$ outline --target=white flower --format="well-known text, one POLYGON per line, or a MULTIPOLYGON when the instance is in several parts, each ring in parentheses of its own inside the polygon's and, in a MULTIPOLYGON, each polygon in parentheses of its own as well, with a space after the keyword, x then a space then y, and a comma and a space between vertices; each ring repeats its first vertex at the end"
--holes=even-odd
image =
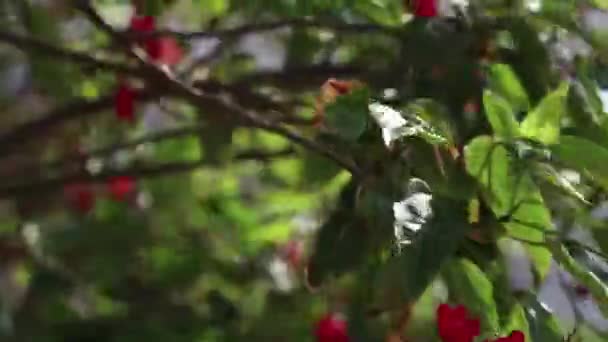
POLYGON ((390 146, 393 141, 404 135, 403 130, 407 123, 407 122, 401 115, 399 111, 397 111, 390 107, 377 103, 373 103, 369 105, 370 113, 382 130, 382 135, 386 146, 390 146))
POLYGON ((599 92, 599 96, 602 102, 603 106, 603 111, 607 113, 608 113, 608 90, 600 90, 599 92))
POLYGON ((277 290, 283 292, 288 292, 292 290, 295 286, 290 273, 288 264, 281 258, 276 256, 268 263, 268 270, 274 282, 274 284, 277 290))
POLYGON ((395 238, 398 244, 404 244, 408 242, 407 230, 414 233, 421 229, 423 225, 432 214, 432 209, 430 204, 432 197, 430 194, 422 192, 417 192, 407 196, 404 200, 393 203, 394 225, 394 230, 395 238))

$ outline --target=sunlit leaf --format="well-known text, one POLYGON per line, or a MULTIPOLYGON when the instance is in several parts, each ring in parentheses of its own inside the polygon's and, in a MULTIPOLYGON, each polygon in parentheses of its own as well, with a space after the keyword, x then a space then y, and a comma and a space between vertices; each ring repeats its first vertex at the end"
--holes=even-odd
POLYGON ((509 65, 503 64, 494 64, 490 67, 489 74, 489 85, 492 90, 507 100, 515 112, 526 111, 529 107, 529 100, 525 89, 519 81, 517 76, 513 71, 509 65))
POLYGON ((483 100, 486 114, 495 134, 500 137, 508 139, 513 139, 519 135, 519 125, 516 120, 512 108, 506 100, 502 99, 498 94, 488 91, 484 92, 483 100))
MULTIPOLYGON (((486 136, 480 136, 471 141, 465 148, 465 160, 468 173, 476 178, 484 188, 483 195, 497 217, 505 217, 505 225, 509 234, 514 237, 538 242, 543 241, 545 231, 553 229, 550 215, 538 188, 529 174, 523 172, 506 148, 486 136)), ((549 251, 543 247, 528 245, 527 249, 529 254, 534 261, 537 270, 543 278, 550 268, 551 256, 549 251)))
POLYGON ((559 88, 545 97, 526 117, 521 124, 521 131, 523 135, 530 138, 546 144, 556 143, 559 139, 562 118, 566 112, 566 100, 568 92, 568 84, 562 84, 559 88))

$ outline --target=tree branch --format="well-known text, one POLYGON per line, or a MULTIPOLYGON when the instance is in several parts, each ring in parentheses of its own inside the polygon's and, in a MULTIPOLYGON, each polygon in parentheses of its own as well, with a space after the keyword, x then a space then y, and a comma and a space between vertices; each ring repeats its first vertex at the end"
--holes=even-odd
MULTIPOLYGON (((114 98, 112 94, 95 100, 91 100, 77 99, 52 110, 41 118, 21 125, 1 136, 0 137, 0 153, 5 154, 17 146, 30 140, 43 133, 52 127, 67 121, 78 118, 95 114, 111 108, 114 104, 114 98)), ((137 100, 144 101, 156 97, 156 94, 149 92, 140 92, 137 100)))
POLYGON ((335 152, 328 147, 316 141, 301 135, 297 132, 277 122, 260 115, 255 111, 242 107, 237 103, 221 95, 211 95, 186 85, 159 70, 160 74, 164 75, 172 93, 189 101, 201 108, 205 108, 210 106, 216 108, 222 108, 228 113, 235 116, 236 119, 244 123, 282 136, 289 140, 310 150, 314 151, 331 160, 350 172, 353 176, 358 177, 362 175, 361 171, 351 158, 339 154, 335 152))
POLYGON ((140 68, 135 68, 124 64, 101 60, 81 52, 74 51, 57 47, 36 38, 13 33, 1 30, 0 33, 0 41, 11 45, 21 50, 33 52, 56 58, 67 62, 71 62, 86 66, 90 66, 99 69, 141 77, 145 75, 140 68))
MULTIPOLYGON (((142 69, 147 71, 147 79, 165 85, 167 90, 171 95, 185 99, 202 109, 211 109, 215 112, 223 112, 228 114, 238 121, 280 135, 297 144, 316 152, 333 161, 350 172, 354 177, 360 177, 362 172, 352 159, 334 152, 328 147, 304 136, 278 123, 272 121, 260 115, 255 111, 246 108, 220 94, 209 94, 189 85, 179 81, 175 76, 153 64, 142 60, 142 69)), ((128 43, 128 39, 120 33, 113 30, 95 11, 88 0, 81 0, 77 2, 77 7, 87 15, 90 19, 119 43, 128 43)))

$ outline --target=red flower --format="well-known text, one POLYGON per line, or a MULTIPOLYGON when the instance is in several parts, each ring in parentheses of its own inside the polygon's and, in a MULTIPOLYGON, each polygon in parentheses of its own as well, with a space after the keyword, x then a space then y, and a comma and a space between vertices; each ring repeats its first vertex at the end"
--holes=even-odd
POLYGON ((315 333, 317 342, 348 342, 347 327, 346 321, 336 314, 330 313, 318 321, 315 333))
POLYGON ((183 56, 183 53, 182 49, 178 43, 177 40, 172 37, 162 37, 157 40, 158 49, 158 53, 154 56, 148 52, 153 59, 163 64, 170 65, 174 65, 180 62, 183 56))
MULTIPOLYGON (((162 64, 173 65, 179 62, 182 58, 183 52, 176 40, 172 37, 159 37, 157 36, 144 39, 142 44, 151 60, 162 63, 162 64)), ((156 30, 155 18, 151 16, 133 16, 131 19, 130 28, 132 31, 140 33, 148 33, 156 30)))
POLYGON ((437 6, 437 0, 413 0, 414 8, 414 15, 417 17, 434 17, 438 15, 437 6))
POLYGON ((109 191, 111 195, 114 200, 119 202, 124 201, 135 191, 136 186, 136 182, 134 178, 129 176, 119 176, 109 179, 109 191))
POLYGON ((130 28, 132 31, 144 33, 154 31, 156 27, 155 18, 152 16, 144 16, 134 15, 131 19, 130 24, 130 28))
MULTIPOLYGON (((151 16, 138 16, 136 15, 131 18, 130 27, 131 30, 138 33, 149 33, 155 31, 156 27, 155 18, 151 16)), ((159 37, 151 37, 149 38, 143 39, 143 45, 150 58, 153 60, 157 60, 161 53, 160 42, 159 37)))
POLYGON ((86 213, 90 211, 94 206, 95 202, 95 198, 93 190, 91 185, 86 183, 73 183, 65 186, 64 189, 64 196, 70 205, 75 208, 78 212, 82 213, 86 213))
POLYGON ((125 83, 121 83, 115 95, 114 101, 115 111, 117 118, 121 120, 132 122, 134 121, 135 104, 134 104, 136 93, 132 88, 125 83))
POLYGON ((468 311, 464 306, 460 305, 453 308, 446 304, 441 304, 437 310, 437 322, 439 335, 444 342, 472 342, 476 336, 480 335, 480 324, 478 319, 470 319, 468 316, 468 311))
POLYGON ((503 337, 493 340, 493 342, 525 342, 525 336, 521 331, 515 330, 516 331, 512 331, 510 335, 506 337, 503 337))

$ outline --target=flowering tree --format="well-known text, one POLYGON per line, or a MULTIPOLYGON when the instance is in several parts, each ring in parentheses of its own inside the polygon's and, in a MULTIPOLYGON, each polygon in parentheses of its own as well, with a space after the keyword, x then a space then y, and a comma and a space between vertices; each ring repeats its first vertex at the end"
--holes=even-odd
POLYGON ((603 0, 404 0, 247 0, 79 0, 5 1, 0 4, 0 99, 4 113, 0 120, 0 272, 1 334, 16 341, 441 341, 445 342, 602 341, 608 336, 608 276, 605 202, 608 185, 608 97, 601 89, 608 87, 607 1, 603 0), (560 312, 567 305, 573 318, 560 312), (563 295, 546 295, 557 288, 563 295))

